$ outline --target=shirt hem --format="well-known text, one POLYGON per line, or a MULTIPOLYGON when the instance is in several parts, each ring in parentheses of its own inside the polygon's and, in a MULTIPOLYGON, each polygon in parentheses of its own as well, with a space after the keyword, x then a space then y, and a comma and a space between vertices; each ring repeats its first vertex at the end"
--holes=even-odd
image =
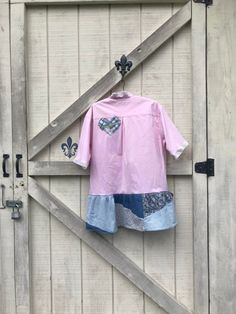
POLYGON ((175 154, 174 157, 176 159, 178 159, 185 149, 189 144, 186 140, 178 149, 175 154))
POLYGON ((81 166, 83 169, 87 169, 88 165, 87 163, 80 160, 74 159, 72 162, 76 164, 81 166))

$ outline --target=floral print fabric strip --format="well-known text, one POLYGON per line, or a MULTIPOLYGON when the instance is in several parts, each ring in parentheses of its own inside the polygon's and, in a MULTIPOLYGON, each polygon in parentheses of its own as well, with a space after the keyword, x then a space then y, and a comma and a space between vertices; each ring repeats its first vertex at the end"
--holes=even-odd
POLYGON ((148 215, 157 211, 158 210, 162 209, 168 203, 172 202, 173 198, 173 193, 172 193, 168 191, 162 191, 164 192, 154 193, 147 193, 143 194, 143 203, 144 211, 145 215, 148 215))

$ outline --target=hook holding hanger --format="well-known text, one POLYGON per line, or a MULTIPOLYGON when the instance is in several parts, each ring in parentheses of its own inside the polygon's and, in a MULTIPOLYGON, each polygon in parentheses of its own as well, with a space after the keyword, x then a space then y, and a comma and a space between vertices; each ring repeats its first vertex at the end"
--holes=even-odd
POLYGON ((120 59, 120 61, 116 60, 115 63, 115 65, 117 69, 121 74, 122 75, 123 87, 123 91, 124 89, 125 82, 124 77, 128 70, 129 71, 130 71, 130 67, 131 68, 133 64, 132 61, 128 61, 126 56, 123 54, 120 59))

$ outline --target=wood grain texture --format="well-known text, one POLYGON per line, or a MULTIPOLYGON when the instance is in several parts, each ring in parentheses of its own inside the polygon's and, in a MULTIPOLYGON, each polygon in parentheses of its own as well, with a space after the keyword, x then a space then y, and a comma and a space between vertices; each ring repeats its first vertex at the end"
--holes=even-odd
POLYGON ((85 223, 79 216, 62 202, 49 192, 33 179, 29 177, 29 186, 28 193, 33 198, 52 214, 70 230, 80 238, 108 262, 119 270, 124 275, 136 286, 143 291, 168 312, 173 313, 190 313, 185 306, 175 300, 166 290, 153 280, 150 276, 146 274, 133 262, 120 251, 117 249, 101 235, 96 233, 92 233, 85 229, 85 223))
MULTIPOLYGON (((47 16, 47 30, 48 42, 47 46, 48 56, 48 78, 49 82, 48 97, 48 114, 50 123, 59 113, 66 109, 66 104, 71 102, 79 96, 78 57, 78 15, 77 6, 59 6, 55 7, 48 7, 47 16)), ((82 282, 82 261, 81 242, 62 225, 55 217, 51 216, 50 230, 51 234, 51 261, 52 283, 51 289, 52 299, 52 312, 55 314, 70 314, 82 312, 82 297, 83 291, 81 290, 82 282)), ((70 178, 54 177, 50 179, 50 191, 65 203, 72 208, 74 212, 80 215, 80 208, 78 205, 80 202, 80 179, 75 177, 70 178)), ((73 138, 71 127, 67 132, 62 134, 50 145, 49 162, 53 160, 66 160, 65 156, 60 148, 60 144, 64 142, 69 135, 73 138)))
POLYGON ((236 185, 236 149, 235 145, 236 141, 236 109, 235 105, 236 101, 236 62, 235 58, 236 52, 236 39, 235 35, 236 27, 235 21, 236 9, 236 2, 231 0, 224 2, 216 0, 213 5, 207 9, 207 37, 208 43, 207 47, 208 111, 208 156, 215 159, 215 177, 209 177, 208 183, 209 189, 209 253, 210 275, 210 312, 218 314, 222 313, 235 314, 236 302, 235 294, 236 288, 236 201, 235 197, 236 185))
POLYGON ((29 213, 27 187, 27 141, 26 118, 26 97, 25 93, 26 85, 25 52, 25 4, 15 4, 11 6, 11 64, 12 86, 12 120, 13 148, 12 150, 14 162, 16 154, 22 154, 20 170, 23 175, 23 178, 16 178, 16 171, 14 171, 14 200, 20 199, 23 203, 23 208, 21 208, 21 219, 14 222, 15 250, 14 262, 15 264, 15 270, 16 308, 16 314, 30 314, 30 272, 29 249, 29 213))
MULTIPOLYGON (((29 161, 28 164, 29 172, 27 173, 31 176, 87 176, 90 172, 90 168, 84 169, 72 162, 64 161, 29 161)), ((178 159, 180 160, 170 160, 167 164, 167 175, 192 176, 192 160, 184 160, 178 159)))
MULTIPOLYGON (((49 83, 48 72, 48 61, 47 22, 47 11, 46 7, 27 7, 27 58, 26 62, 27 66, 27 128, 28 138, 30 139, 49 123, 48 104, 48 87, 49 83)), ((50 213, 46 212, 37 202, 30 198, 29 202, 30 214, 30 236, 31 268, 32 286, 31 290, 32 300, 32 313, 37 314, 47 314, 52 312, 52 283, 53 281, 52 274, 51 233, 51 220, 50 213)), ((36 157, 36 160, 45 161, 49 161, 49 149, 48 147, 36 157)), ((38 179, 43 186, 49 190, 50 184, 48 176, 38 179)))
MULTIPOLYGON (((55 119, 45 128, 29 142, 28 146, 29 152, 29 159, 31 159, 41 151, 46 146, 51 142, 77 119, 88 109, 91 104, 99 99, 121 80, 120 75, 114 66, 113 68, 91 87, 77 100, 55 119)), ((189 2, 169 20, 166 22, 157 30, 146 39, 127 56, 127 58, 133 61, 133 65, 128 75, 133 72, 138 65, 150 55, 175 33, 185 25, 191 18, 191 3, 189 2)))
MULTIPOLYGON (((144 269, 154 280, 162 285, 174 296, 175 278, 175 233, 173 228, 168 230, 153 232, 146 232, 144 235, 144 269)), ((163 44, 159 49, 146 60, 144 62, 142 66, 142 94, 158 100, 167 110, 172 107, 172 39, 163 44)), ((145 38, 169 19, 170 19, 173 14, 172 5, 169 4, 158 6, 151 4, 142 6, 142 16, 141 39, 145 38)), ((149 297, 145 296, 145 313, 150 314, 162 314, 164 310, 159 307, 154 305, 152 301, 149 297)), ((169 190, 173 192, 173 176, 168 177, 168 184, 169 190)), ((171 163, 171 159, 169 155, 166 162, 170 165, 171 163)))
MULTIPOLYGON (((187 177, 178 176, 174 178, 174 190, 178 224, 175 231, 175 292, 176 298, 186 305, 191 310, 193 310, 193 236, 193 222, 192 218, 193 212, 192 200, 193 196, 192 181, 192 177, 187 177)), ((172 92, 173 100, 173 104, 171 114, 176 126, 190 144, 179 158, 183 162, 188 159, 192 159, 192 139, 194 135, 192 125, 192 109, 193 105, 192 94, 192 73, 191 62, 192 58, 191 35, 191 27, 188 24, 173 36, 173 71, 172 75, 173 81, 173 88, 172 92)), ((180 9, 180 5, 174 5, 173 10, 175 12, 180 9)))
MULTIPOLYGON (((28 93, 28 113, 29 139, 33 138, 66 109, 67 104, 77 99, 79 95, 84 93, 109 70, 124 51, 124 46, 129 51, 137 46, 137 39, 141 42, 174 13, 171 5, 158 5, 151 4, 139 5, 129 4, 126 11, 122 5, 109 6, 105 5, 73 7, 69 6, 50 7, 49 11, 43 6, 28 8, 29 34, 28 93), (116 28, 121 15, 124 23, 122 33, 116 28), (123 45, 125 37, 125 42, 130 41, 129 45, 123 45)), ((161 314, 166 312, 124 276, 98 254, 84 241, 76 239, 49 213, 44 211, 38 203, 31 199, 32 221, 33 278, 34 286, 33 307, 37 314, 42 307, 42 312, 83 311, 87 314, 99 311, 103 313, 136 313, 161 314), (63 285, 66 291, 70 304, 63 300, 63 285), (75 273, 75 278, 71 277, 71 268, 75 273), (69 270, 64 269, 66 264, 71 265, 69 270), (69 254, 72 260, 66 259, 69 254), (45 305, 42 298, 46 297, 45 305)), ((190 235, 191 211, 191 186, 192 164, 190 148, 183 157, 176 161, 169 157, 167 167, 168 180, 171 190, 176 191, 176 202, 182 224, 177 234, 172 231, 141 236, 137 231, 121 230, 115 236, 105 235, 106 240, 119 249, 174 297, 176 295, 190 310, 192 305, 191 292, 191 240, 190 235), (189 195, 185 196, 186 188, 189 195)), ((184 93, 188 97, 191 84, 189 77, 189 24, 176 37, 176 51, 173 47, 174 39, 166 42, 126 79, 126 87, 138 94, 146 95, 161 100, 185 136, 191 137, 190 109, 191 102, 189 98, 183 105, 184 93), (174 93, 174 83, 178 84, 174 93)), ((28 163, 30 175, 43 176, 40 181, 46 189, 50 190, 84 220, 86 216, 86 207, 89 184, 89 169, 85 170, 72 163, 63 153, 60 146, 71 134, 73 141, 78 138, 84 113, 79 116, 78 120, 59 135, 32 161, 28 163)), ((123 88, 120 83, 114 90, 123 88)))
MULTIPOLYGON (((1 169, 0 192, 0 207, 8 199, 13 199, 13 183, 12 144, 12 127, 11 88, 10 65, 10 54, 9 5, 0 1, 0 80, 0 149, 1 163, 3 154, 9 154, 10 156, 7 162, 7 172, 11 175, 8 177, 3 177, 1 169), (2 194, 1 185, 4 185, 4 196, 2 200, 2 194)), ((3 209, 0 209, 0 313, 11 314, 15 314, 15 294, 12 292, 15 290, 14 275, 14 225, 11 219, 11 209, 7 208, 3 209)))
MULTIPOLYGON (((67 0, 46 0, 48 1, 42 0, 12 0, 9 2, 14 3, 28 3, 31 5, 37 5, 42 4, 40 5, 53 4, 57 5, 59 4, 63 4, 68 5, 72 4, 73 5, 77 4, 82 5, 93 5, 100 4, 98 5, 107 4, 120 4, 124 5, 128 4, 137 4, 142 3, 144 4, 149 3, 153 3, 157 4, 162 3, 160 4, 166 3, 164 4, 175 3, 185 3, 189 1, 187 0, 137 0, 67 0)), ((2 2, 6 1, 7 3, 7 0, 1 0, 2 2)))
MULTIPOLYGON (((206 105, 206 24, 205 13, 206 7, 193 2, 192 5, 192 31, 191 35, 192 49, 192 74, 193 116, 193 166, 197 162, 206 160, 207 156, 206 105)), ((208 232, 207 177, 204 175, 196 173, 193 168, 193 222, 194 260, 194 312, 197 314, 203 314, 208 313, 208 232)))

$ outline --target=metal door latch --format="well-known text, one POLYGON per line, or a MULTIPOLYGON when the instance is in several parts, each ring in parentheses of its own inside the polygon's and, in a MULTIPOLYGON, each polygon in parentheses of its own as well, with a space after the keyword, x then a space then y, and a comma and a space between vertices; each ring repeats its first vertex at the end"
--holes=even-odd
POLYGON ((23 207, 23 205, 22 201, 18 200, 7 200, 6 203, 6 207, 8 207, 12 208, 12 212, 11 217, 12 219, 16 220, 20 219, 20 213, 19 209, 23 207))

